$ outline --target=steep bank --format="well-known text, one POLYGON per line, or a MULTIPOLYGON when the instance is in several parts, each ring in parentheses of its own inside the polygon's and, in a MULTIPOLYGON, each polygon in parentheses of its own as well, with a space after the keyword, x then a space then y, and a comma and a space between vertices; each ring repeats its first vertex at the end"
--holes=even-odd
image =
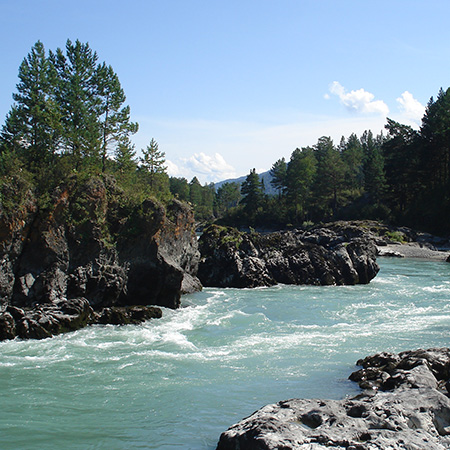
POLYGON ((381 353, 357 362, 364 367, 350 376, 352 380, 358 381, 363 388, 370 388, 354 398, 341 400, 303 399, 293 399, 266 406, 230 428, 221 435, 217 450, 327 449, 368 450, 397 450, 414 449, 443 450, 450 447, 450 403, 448 389, 450 361, 450 350, 446 348, 403 352, 399 354, 381 353))
MULTIPOLYGON (((31 190, 24 193, 21 203, 9 210, 3 209, 0 218, 0 299, 2 311, 0 318, 3 338, 39 338, 78 328, 90 323, 107 321, 108 314, 103 314, 103 308, 139 305, 151 305, 177 308, 180 304, 180 294, 202 288, 195 276, 199 259, 193 214, 189 207, 175 200, 165 207, 152 199, 130 202, 111 177, 93 178, 82 181, 73 178, 56 190, 45 208, 40 208, 31 190)), ((156 308, 149 308, 147 313, 141 313, 142 319, 161 315, 156 308)))

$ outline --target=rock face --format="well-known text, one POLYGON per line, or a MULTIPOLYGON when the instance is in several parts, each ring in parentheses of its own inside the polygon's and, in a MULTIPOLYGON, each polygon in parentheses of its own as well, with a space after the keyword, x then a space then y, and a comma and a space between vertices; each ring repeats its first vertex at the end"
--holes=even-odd
POLYGON ((245 288, 243 287, 269 286, 278 283, 288 284, 339 285, 347 284, 351 285, 368 283, 378 272, 379 268, 376 262, 376 247, 372 241, 361 236, 354 236, 343 229, 319 228, 308 231, 286 231, 267 234, 243 233, 231 228, 212 226, 205 230, 199 241, 202 258, 199 267, 198 276, 204 286, 245 288))
POLYGON ((294 449, 315 450, 331 448, 353 450, 441 450, 450 448, 450 400, 443 384, 449 379, 450 349, 431 349, 395 354, 382 353, 357 362, 364 367, 350 376, 364 387, 379 388, 365 391, 355 398, 340 400, 311 400, 293 399, 266 406, 240 422, 221 435, 217 450, 249 450, 294 449))
POLYGON ((109 316, 115 324, 122 317, 125 324, 140 317, 144 320, 147 313, 153 317, 160 314, 151 309, 131 319, 128 314, 111 313, 111 307, 121 306, 152 305, 176 308, 180 305, 180 293, 202 288, 195 276, 199 258, 192 211, 181 202, 173 201, 166 209, 155 201, 149 199, 137 204, 124 204, 121 193, 111 179, 92 178, 83 183, 68 184, 56 191, 49 207, 44 210, 38 208, 31 191, 26 202, 16 211, 0 214, 0 338, 39 338, 78 328, 99 321, 104 324, 109 316), (108 307, 109 314, 101 311, 108 307))

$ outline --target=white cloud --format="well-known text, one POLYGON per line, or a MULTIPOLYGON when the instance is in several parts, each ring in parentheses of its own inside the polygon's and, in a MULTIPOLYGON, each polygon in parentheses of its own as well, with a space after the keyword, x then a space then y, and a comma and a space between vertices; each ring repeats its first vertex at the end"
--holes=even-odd
POLYGON ((169 160, 166 160, 165 163, 167 167, 167 174, 168 172, 169 176, 178 177, 182 175, 182 172, 178 166, 178 165, 173 162, 169 160))
POLYGON ((219 181, 228 178, 236 177, 236 172, 233 166, 227 163, 222 155, 216 152, 214 155, 208 155, 202 152, 195 154, 188 158, 182 158, 181 160, 184 164, 184 168, 188 169, 189 172, 195 176, 200 176, 200 178, 207 179, 210 181, 219 181))
POLYGON ((406 91, 401 94, 401 97, 396 99, 399 104, 400 109, 405 118, 417 124, 421 124, 420 123, 425 111, 425 107, 417 100, 413 96, 410 92, 406 91))
POLYGON ((331 84, 329 89, 332 94, 337 95, 344 106, 351 111, 363 114, 379 114, 385 117, 389 114, 389 109, 385 102, 378 100, 374 100, 375 96, 371 93, 363 89, 353 90, 348 92, 339 82, 335 81, 331 84))

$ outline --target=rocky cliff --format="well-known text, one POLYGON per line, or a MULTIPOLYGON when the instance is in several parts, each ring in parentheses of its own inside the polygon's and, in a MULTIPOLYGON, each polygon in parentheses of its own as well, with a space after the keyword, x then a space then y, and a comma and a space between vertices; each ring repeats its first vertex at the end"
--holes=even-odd
POLYGON ((450 375, 450 350, 446 348, 413 351, 396 354, 384 353, 372 356, 357 362, 363 367, 350 377, 364 388, 370 388, 354 398, 341 400, 303 399, 293 399, 266 406, 235 425, 221 435, 217 450, 270 450, 274 449, 295 450, 306 449, 389 450, 442 450, 450 448, 450 400, 447 388, 450 375))
POLYGON ((200 289, 201 285, 195 276, 199 259, 192 211, 184 204, 174 201, 165 207, 151 199, 131 202, 126 199, 111 177, 98 177, 82 181, 74 179, 57 189, 45 207, 38 207, 38 202, 31 191, 27 192, 17 208, 0 211, 0 302, 2 310, 0 317, 0 338, 39 338, 78 328, 97 321, 105 324, 110 316, 115 324, 121 316, 126 323, 161 315, 157 308, 124 311, 116 308, 135 305, 152 305, 176 308, 180 305, 181 293, 200 289))
POLYGON ((240 232, 232 228, 212 226, 205 230, 199 241, 202 258, 199 267, 198 276, 204 286, 229 287, 236 287, 240 288, 272 285, 278 283, 288 284, 339 285, 347 284, 351 285, 367 283, 377 274, 379 268, 376 262, 377 249, 374 242, 362 233, 357 233, 357 228, 340 227, 336 228, 320 227, 308 231, 300 230, 277 232, 265 234, 240 232))

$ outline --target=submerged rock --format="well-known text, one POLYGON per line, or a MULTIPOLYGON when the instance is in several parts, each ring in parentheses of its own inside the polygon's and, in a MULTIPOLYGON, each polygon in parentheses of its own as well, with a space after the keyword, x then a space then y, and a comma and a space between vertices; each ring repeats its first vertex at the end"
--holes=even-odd
POLYGON ((442 450, 450 448, 450 400, 443 389, 449 377, 450 349, 431 349, 397 354, 383 353, 358 361, 365 372, 358 371, 350 377, 360 382, 368 378, 373 381, 370 389, 351 399, 336 400, 306 399, 293 399, 266 406, 230 428, 221 436, 216 450, 257 450, 294 449, 315 450, 331 448, 353 450, 425 450, 442 450), (397 377, 402 381, 392 383, 387 380, 397 377), (376 387, 387 389, 382 391, 376 387))
POLYGON ((155 318, 162 318, 162 311, 159 307, 145 306, 133 306, 131 307, 109 307, 102 310, 96 319, 94 323, 101 324, 124 325, 129 324, 139 324, 147 320, 155 318))
POLYGON ((205 230, 199 242, 202 257, 199 267, 198 276, 204 286, 229 287, 245 287, 268 286, 278 283, 289 284, 336 285, 349 285, 369 283, 371 279, 375 277, 379 270, 376 260, 377 251, 374 243, 370 240, 326 228, 319 228, 308 231, 301 230, 278 232, 267 234, 243 233, 231 228, 212 226, 205 230))

